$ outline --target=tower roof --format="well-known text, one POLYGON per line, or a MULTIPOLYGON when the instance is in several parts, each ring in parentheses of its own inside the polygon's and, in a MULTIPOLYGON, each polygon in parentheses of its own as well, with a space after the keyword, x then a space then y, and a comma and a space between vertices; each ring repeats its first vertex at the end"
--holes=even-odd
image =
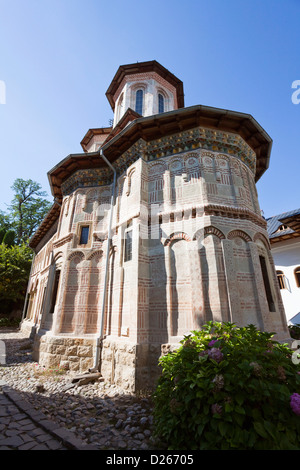
POLYGON ((176 94, 177 98, 178 108, 184 108, 184 100, 183 83, 177 77, 164 67, 156 61, 152 60, 154 61, 140 62, 120 66, 115 75, 106 93, 109 103, 114 111, 115 105, 115 101, 114 96, 123 80, 126 76, 130 75, 134 75, 144 73, 156 72, 160 76, 174 86, 176 90, 176 94))

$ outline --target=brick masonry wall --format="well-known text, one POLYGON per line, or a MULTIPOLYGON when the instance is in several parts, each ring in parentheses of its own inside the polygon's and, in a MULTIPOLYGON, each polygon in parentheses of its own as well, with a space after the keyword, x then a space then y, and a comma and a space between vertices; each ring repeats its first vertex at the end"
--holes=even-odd
MULTIPOLYGON (((103 343, 101 369, 106 378, 130 390, 145 384, 150 386, 157 371, 157 361, 160 354, 179 341, 187 333, 209 320, 230 321, 240 324, 255 323, 259 328, 278 332, 278 339, 284 339, 288 336, 283 308, 277 283, 264 220, 261 216, 254 180, 253 169, 234 156, 214 151, 198 149, 152 160, 139 158, 120 174, 117 183, 113 222, 113 236, 109 262, 109 273, 106 308, 104 314, 104 327, 105 339, 103 343), (258 256, 265 256, 276 311, 269 312, 258 256), (124 258, 124 236, 127 230, 132 230, 132 258, 127 262, 124 258)), ((36 356, 46 365, 69 360, 70 366, 81 370, 91 364, 94 352, 92 346, 100 327, 103 301, 109 208, 112 186, 106 183, 100 186, 76 188, 76 181, 81 183, 88 176, 93 185, 94 177, 91 171, 65 182, 66 192, 56 235, 37 254, 30 285, 36 294, 30 321, 34 318, 38 327, 36 342, 36 356), (51 277, 58 267, 61 271, 59 294, 55 310, 50 316, 46 303, 41 302, 42 288, 51 291, 51 277), (90 237, 86 246, 79 246, 79 228, 86 223, 90 228, 90 237)))

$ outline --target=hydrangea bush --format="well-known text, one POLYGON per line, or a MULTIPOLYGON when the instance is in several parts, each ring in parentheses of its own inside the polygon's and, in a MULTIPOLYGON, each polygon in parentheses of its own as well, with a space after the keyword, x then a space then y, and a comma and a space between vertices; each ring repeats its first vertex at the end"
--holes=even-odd
POLYGON ((162 373, 153 396, 154 402, 154 414, 156 434, 171 450, 254 449, 282 450, 289 449, 300 450, 300 378, 298 361, 292 360, 292 350, 286 345, 281 344, 273 339, 274 333, 260 332, 253 324, 242 328, 230 323, 209 322, 201 329, 186 336, 177 350, 160 358, 162 373))

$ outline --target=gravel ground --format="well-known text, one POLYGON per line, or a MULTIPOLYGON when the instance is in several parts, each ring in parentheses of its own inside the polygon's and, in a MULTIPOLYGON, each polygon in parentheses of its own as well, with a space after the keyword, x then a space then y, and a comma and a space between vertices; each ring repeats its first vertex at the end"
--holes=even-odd
POLYGON ((16 329, 0 328, 0 340, 5 341, 6 351, 6 364, 0 367, 0 379, 4 380, 10 386, 21 393, 23 399, 45 414, 47 418, 69 429, 87 444, 92 444, 100 449, 117 450, 125 449, 134 450, 163 449, 164 445, 156 441, 153 436, 153 421, 151 401, 150 397, 138 397, 106 383, 102 379, 80 386, 71 382, 75 374, 68 371, 50 370, 45 369, 32 360, 32 343, 25 334, 16 329))

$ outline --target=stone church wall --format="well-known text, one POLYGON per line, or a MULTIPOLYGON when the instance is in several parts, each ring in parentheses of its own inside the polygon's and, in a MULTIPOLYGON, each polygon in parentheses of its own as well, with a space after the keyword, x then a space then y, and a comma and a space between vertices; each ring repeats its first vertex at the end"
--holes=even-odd
MULTIPOLYGON (((106 379, 130 390, 138 388, 151 388, 158 373, 157 361, 161 354, 175 347, 183 336, 209 320, 230 321, 242 325, 253 323, 262 329, 279 332, 280 340, 287 333, 281 299, 276 279, 264 220, 261 216, 254 179, 254 163, 248 165, 235 155, 201 148, 154 158, 158 143, 152 142, 125 170, 119 174, 116 187, 106 304, 104 315, 104 338, 101 353, 101 372, 106 379), (264 262, 270 285, 269 299, 265 294, 261 262, 264 262), (125 240, 129 232, 132 236, 132 250, 130 259, 126 259, 125 240)), ((99 175, 96 171, 80 170, 64 184, 64 196, 61 213, 55 234, 41 247, 36 256, 30 282, 31 304, 23 325, 34 324, 37 330, 35 346, 36 356, 42 363, 49 365, 59 362, 75 370, 87 369, 93 365, 97 337, 101 326, 107 246, 107 236, 112 185, 103 177, 104 184, 98 186, 94 183, 99 175), (59 278, 55 310, 50 311, 51 298, 59 270, 59 278), (80 245, 81 226, 89 226, 89 235, 86 245, 80 245)), ((127 156, 133 154, 134 149, 130 149, 127 156)), ((167 143, 162 138, 161 146, 167 143)), ((239 141, 241 148, 246 147, 239 141)))

